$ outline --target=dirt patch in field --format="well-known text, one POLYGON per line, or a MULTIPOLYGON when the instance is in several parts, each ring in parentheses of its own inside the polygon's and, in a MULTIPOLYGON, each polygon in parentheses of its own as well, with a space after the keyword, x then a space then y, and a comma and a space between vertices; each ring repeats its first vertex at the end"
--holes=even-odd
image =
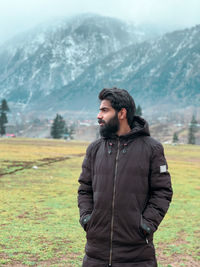
POLYGON ((175 267, 181 267, 185 266, 186 267, 198 267, 200 266, 200 262, 196 261, 192 256, 188 255, 184 255, 176 253, 171 254, 173 255, 168 256, 163 253, 162 248, 157 248, 157 259, 160 264, 162 264, 163 267, 168 267, 169 265, 175 267))
POLYGON ((40 212, 36 210, 32 211, 31 213, 26 211, 18 215, 17 218, 22 219, 27 219, 27 218, 32 220, 41 221, 47 219, 49 215, 53 214, 53 211, 52 213, 50 208, 46 208, 46 211, 42 212, 40 212))
POLYGON ((62 161, 70 158, 68 155, 67 157, 63 157, 49 158, 45 158, 38 160, 41 162, 49 163, 53 162, 62 161))
POLYGON ((1 260, 4 259, 4 263, 0 266, 10 267, 14 267, 12 266, 19 267, 25 267, 27 266, 15 261, 11 261, 8 256, 8 255, 4 253, 0 253, 0 258, 1 260), (6 263, 7 259, 9 262, 6 263))
MULTIPOLYGON (((36 266, 49 267, 55 264, 57 264, 61 267, 62 266, 73 267, 76 265, 68 263, 71 261, 77 261, 78 257, 82 254, 68 253, 65 256, 57 257, 47 260, 43 261, 38 261, 40 260, 35 261, 37 263, 33 266, 36 266)), ((16 265, 5 265, 7 267, 14 266, 16 265)), ((19 265, 19 267, 23 267, 28 265, 19 265)), ((32 260, 34 261, 34 259, 32 260)))
POLYGON ((7 163, 6 170, 1 168, 0 171, 0 177, 5 175, 7 174, 11 174, 16 172, 19 171, 30 168, 34 165, 34 162, 30 161, 11 161, 5 160, 1 162, 7 163))
POLYGON ((26 265, 15 263, 11 264, 10 266, 10 264, 8 265, 4 265, 4 266, 9 267, 26 267, 30 265, 26 265))
MULTIPOLYGON (((173 267, 184 267, 182 266, 189 267, 198 267, 200 266, 200 262, 194 259, 195 258, 191 255, 187 255, 186 253, 182 252, 179 253, 175 252, 170 254, 170 252, 165 253, 167 252, 165 251, 169 251, 169 245, 163 244, 159 244, 156 249, 157 259, 160 264, 164 267, 168 267, 169 265, 173 267)), ((177 248, 181 245, 182 245, 189 243, 181 237, 177 239, 177 240, 173 242, 173 246, 176 248, 177 248)))
POLYGON ((26 169, 37 168, 43 166, 47 166, 54 163, 63 161, 68 160, 74 157, 81 157, 85 155, 84 153, 80 153, 80 154, 71 155, 63 157, 50 158, 46 158, 40 159, 36 162, 24 161, 10 161, 6 160, 2 162, 11 163, 6 166, 7 170, 6 172, 5 169, 0 169, 0 177, 6 175, 15 173, 26 169), (10 169, 8 168, 17 168, 13 170, 8 170, 10 169))
MULTIPOLYGON (((41 260, 36 256, 30 256, 28 260, 29 261, 33 264, 30 264, 33 266, 38 266, 49 267, 55 264, 59 264, 57 265, 61 267, 62 266, 72 267, 76 266, 74 264, 74 262, 77 262, 80 258, 81 253, 74 253, 70 252, 69 254, 67 251, 66 255, 64 255, 59 257, 59 256, 46 260, 41 260), (73 262, 73 264, 70 264, 70 261, 73 262)), ((5 262, 3 265, 3 266, 8 267, 26 267, 31 266, 29 265, 20 263, 18 260, 15 260, 8 257, 8 255, 0 253, 0 258, 5 260, 5 262), (10 261, 6 263, 6 260, 8 260, 10 261)), ((41 242, 43 240, 46 238, 41 238, 41 242)), ((45 244, 46 242, 48 240, 45 240, 45 244)), ((51 244, 51 242, 47 242, 50 244, 51 244)))

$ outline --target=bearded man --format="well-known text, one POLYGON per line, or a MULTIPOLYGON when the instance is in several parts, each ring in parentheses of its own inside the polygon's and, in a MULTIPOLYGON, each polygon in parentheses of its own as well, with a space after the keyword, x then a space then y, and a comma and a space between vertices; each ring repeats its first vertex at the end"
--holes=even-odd
POLYGON ((89 145, 82 166, 82 172, 79 179, 80 186, 78 192, 78 204, 80 212, 80 222, 86 233, 87 241, 85 249, 85 254, 82 267, 155 267, 157 264, 153 242, 153 235, 166 213, 168 209, 172 196, 171 178, 170 177, 162 145, 150 136, 148 125, 146 121, 140 117, 135 115, 135 104, 133 99, 127 91, 122 89, 113 88, 111 89, 104 89, 99 93, 100 105, 100 111, 97 117, 100 127, 101 138, 89 145))

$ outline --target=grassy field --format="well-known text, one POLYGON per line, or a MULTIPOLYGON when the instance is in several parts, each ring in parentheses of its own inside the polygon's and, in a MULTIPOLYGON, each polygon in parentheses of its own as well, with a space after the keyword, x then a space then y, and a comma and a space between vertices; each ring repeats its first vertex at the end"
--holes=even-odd
MULTIPOLYGON (((77 191, 78 185, 77 180, 79 176, 81 165, 87 144, 83 142, 71 142, 51 140, 19 139, 0 139, 0 256, 0 266, 68 266, 81 266, 81 262, 84 252, 85 234, 78 223, 79 217, 77 206, 77 191)), ((199 244, 200 236, 199 227, 200 215, 199 211, 200 197, 199 193, 200 189, 199 181, 200 175, 200 146, 166 146, 165 151, 173 181, 174 197, 169 211, 155 235, 155 242, 159 267, 200 266, 199 244)))

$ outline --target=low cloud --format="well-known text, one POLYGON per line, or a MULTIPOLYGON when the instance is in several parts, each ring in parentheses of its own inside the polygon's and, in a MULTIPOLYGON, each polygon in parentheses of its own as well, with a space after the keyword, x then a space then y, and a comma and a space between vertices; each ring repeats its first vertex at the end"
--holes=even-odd
POLYGON ((153 24, 162 27, 181 28, 186 27, 190 27, 196 24, 200 24, 200 0, 118 0, 103 0, 99 1, 89 0, 75 0, 71 1, 61 0, 28 0, 2 0, 0 3, 0 43, 6 39, 39 23, 54 17, 65 16, 69 16, 80 13, 91 12, 133 21, 140 24, 153 24))

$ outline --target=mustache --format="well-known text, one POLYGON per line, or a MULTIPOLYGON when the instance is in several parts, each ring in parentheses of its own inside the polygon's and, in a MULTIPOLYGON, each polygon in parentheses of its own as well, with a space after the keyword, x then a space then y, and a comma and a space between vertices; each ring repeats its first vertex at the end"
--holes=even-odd
POLYGON ((101 123, 105 123, 105 121, 101 119, 98 119, 98 123, 100 124, 101 123))

